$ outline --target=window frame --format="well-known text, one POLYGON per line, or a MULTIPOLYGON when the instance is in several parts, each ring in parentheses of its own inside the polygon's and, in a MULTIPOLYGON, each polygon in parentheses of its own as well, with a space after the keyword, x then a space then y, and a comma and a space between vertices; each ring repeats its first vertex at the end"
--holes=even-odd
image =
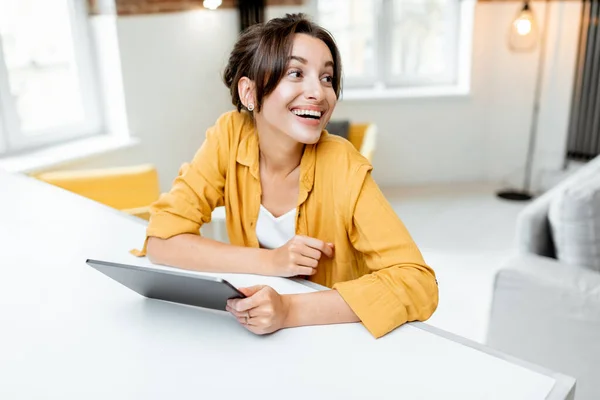
MULTIPOLYGON (((382 51, 379 39, 379 34, 377 29, 381 14, 381 4, 382 0, 374 0, 376 11, 373 16, 373 26, 375 27, 374 36, 374 48, 375 66, 372 76, 364 75, 360 77, 352 77, 344 75, 343 80, 344 87, 360 89, 368 89, 373 87, 378 81, 378 76, 380 76, 379 63, 377 61, 380 56, 380 52, 382 51)), ((328 29, 327 24, 319 20, 319 13, 318 4, 319 0, 310 0, 309 7, 311 11, 310 14, 315 16, 315 21, 321 24, 326 29, 328 29)), ((349 30, 352 34, 355 30, 353 26, 349 26, 349 30)), ((339 48, 339 44, 336 40, 336 43, 339 48)))
MULTIPOLYGON (((391 51, 384 51, 380 60, 383 65, 382 71, 383 83, 390 88, 403 87, 446 85, 452 85, 456 83, 458 71, 459 44, 460 22, 460 2, 456 1, 454 7, 451 7, 452 15, 446 15, 445 24, 450 25, 450 30, 452 37, 450 41, 451 45, 448 51, 451 66, 446 76, 434 77, 411 77, 401 78, 391 73, 391 51)), ((386 26, 382 38, 385 42, 383 47, 386 49, 391 49, 394 19, 393 0, 382 0, 384 9, 382 25, 386 26)))
MULTIPOLYGON (((459 95, 468 94, 470 84, 472 33, 474 22, 474 16, 475 0, 456 0, 454 11, 448 18, 454 21, 452 30, 453 34, 451 51, 453 55, 452 69, 447 79, 416 78, 412 77, 405 79, 394 77, 390 70, 392 54, 386 50, 390 48, 392 39, 393 19, 393 0, 378 0, 376 8, 376 30, 375 34, 376 62, 375 70, 380 79, 349 79, 344 76, 344 98, 354 99, 434 96, 438 89, 441 95, 445 96, 454 94, 459 95)), ((319 22, 318 7, 318 0, 311 0, 309 7, 317 22, 327 29, 326 22, 319 22)))
POLYGON ((67 5, 71 24, 71 41, 73 48, 75 65, 84 115, 82 122, 63 125, 35 131, 34 134, 26 134, 22 132, 15 102, 12 96, 8 76, 8 69, 4 60, 4 53, 0 37, 0 157, 50 146, 68 141, 102 134, 104 130, 104 121, 97 65, 92 43, 90 22, 87 2, 75 0, 65 0, 67 5))

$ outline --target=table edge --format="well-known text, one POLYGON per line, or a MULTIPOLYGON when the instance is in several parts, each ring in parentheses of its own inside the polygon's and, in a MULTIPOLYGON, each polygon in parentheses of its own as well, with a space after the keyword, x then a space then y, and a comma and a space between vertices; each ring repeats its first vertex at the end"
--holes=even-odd
MULTIPOLYGON (((514 364, 553 378, 555 382, 550 392, 545 400, 574 400, 576 385, 576 381, 573 377, 553 371, 538 365, 501 352, 485 345, 422 322, 415 321, 408 323, 412 326, 452 341, 501 359, 514 364)), ((292 278, 293 281, 319 291, 331 289, 304 279, 292 278)))

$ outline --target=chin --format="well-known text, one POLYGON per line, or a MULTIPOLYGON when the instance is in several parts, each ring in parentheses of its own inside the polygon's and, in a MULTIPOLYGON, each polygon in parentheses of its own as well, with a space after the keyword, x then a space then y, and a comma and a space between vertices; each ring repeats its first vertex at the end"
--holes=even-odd
POLYGON ((315 144, 320 140, 322 130, 317 131, 319 132, 312 133, 308 133, 294 134, 293 138, 300 143, 308 145, 315 144))

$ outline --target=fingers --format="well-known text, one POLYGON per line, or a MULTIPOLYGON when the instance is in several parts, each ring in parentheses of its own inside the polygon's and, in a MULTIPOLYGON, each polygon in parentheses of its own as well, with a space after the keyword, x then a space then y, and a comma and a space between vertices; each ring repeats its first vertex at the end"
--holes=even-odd
POLYGON ((231 307, 227 306, 225 310, 229 312, 240 321, 246 322, 246 317, 250 322, 250 320, 258 318, 272 315, 274 311, 272 307, 266 306, 261 306, 245 311, 237 311, 231 307))
POLYGON ((265 334, 274 332, 284 327, 285 317, 289 308, 283 297, 269 286, 265 286, 252 296, 245 299, 233 299, 228 301, 226 310, 234 316, 240 324, 250 331, 256 334, 265 334), (250 309, 246 308, 254 302, 255 306, 250 309))
POLYGON ((312 268, 316 268, 318 265, 318 260, 316 259, 300 255, 298 255, 292 258, 295 264, 299 266, 303 266, 312 268))
POLYGON ((317 268, 305 267, 299 266, 296 275, 305 276, 313 275, 317 273, 317 268))
POLYGON ((233 315, 240 320, 240 319, 243 320, 247 317, 248 317, 249 312, 247 311, 240 312, 242 311, 237 311, 228 305, 226 307, 226 311, 230 312, 233 315))
MULTIPOLYGON (((305 245, 301 247, 300 252, 301 255, 317 261, 321 258, 322 253, 318 250, 311 247, 309 247, 305 245)), ((305 265, 309 266, 307 264, 303 264, 301 265, 305 265)))
POLYGON ((229 312, 239 320, 245 322, 247 317, 248 319, 252 318, 251 315, 254 316, 256 313, 255 309, 253 309, 245 311, 238 311, 229 306, 226 306, 226 311, 228 311, 229 312), (254 314, 251 313, 252 310, 254 314))
POLYGON ((256 296, 252 296, 244 299, 231 299, 227 301, 227 306, 238 312, 245 312, 257 306, 259 301, 256 296))
MULTIPOLYGON (((260 324, 263 319, 262 317, 254 315, 250 316, 250 311, 252 310, 241 312, 236 311, 228 306, 225 309, 229 312, 235 317, 240 324, 247 326, 256 326, 260 324)), ((254 312, 258 311, 258 308, 254 308, 254 312)))
POLYGON ((260 306, 268 296, 264 294, 268 294, 268 290, 274 290, 268 286, 264 285, 259 285, 246 288, 239 288, 239 290, 246 295, 249 296, 244 299, 229 299, 227 302, 227 306, 236 311, 244 314, 242 315, 247 315, 247 311, 253 308, 260 306))
POLYGON ((334 250, 333 245, 332 243, 325 243, 324 242, 323 247, 321 250, 327 257, 332 258, 333 258, 334 254, 334 250))
POLYGON ((254 286, 246 288, 238 288, 238 290, 246 296, 249 297, 253 295, 258 292, 266 286, 264 285, 257 285, 255 286, 254 286))
POLYGON ((310 247, 319 251, 329 257, 333 257, 333 244, 324 242, 318 239, 304 236, 298 236, 306 245, 310 247))
POLYGON ((255 319, 249 319, 241 318, 237 318, 238 322, 243 325, 247 327, 252 326, 256 326, 255 319))

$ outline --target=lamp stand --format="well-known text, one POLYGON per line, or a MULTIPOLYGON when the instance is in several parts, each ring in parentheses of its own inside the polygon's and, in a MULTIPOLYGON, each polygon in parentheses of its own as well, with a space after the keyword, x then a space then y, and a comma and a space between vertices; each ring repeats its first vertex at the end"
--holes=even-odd
POLYGON ((536 141, 539 115, 540 109, 540 100, 546 48, 546 34, 548 29, 549 19, 549 1, 546 0, 545 5, 544 20, 540 40, 540 48, 535 88, 534 105, 530 130, 528 148, 525 169, 523 188, 522 190, 514 189, 503 190, 496 193, 498 197, 506 200, 519 201, 527 201, 534 197, 530 190, 531 183, 532 165, 533 157, 536 141))

